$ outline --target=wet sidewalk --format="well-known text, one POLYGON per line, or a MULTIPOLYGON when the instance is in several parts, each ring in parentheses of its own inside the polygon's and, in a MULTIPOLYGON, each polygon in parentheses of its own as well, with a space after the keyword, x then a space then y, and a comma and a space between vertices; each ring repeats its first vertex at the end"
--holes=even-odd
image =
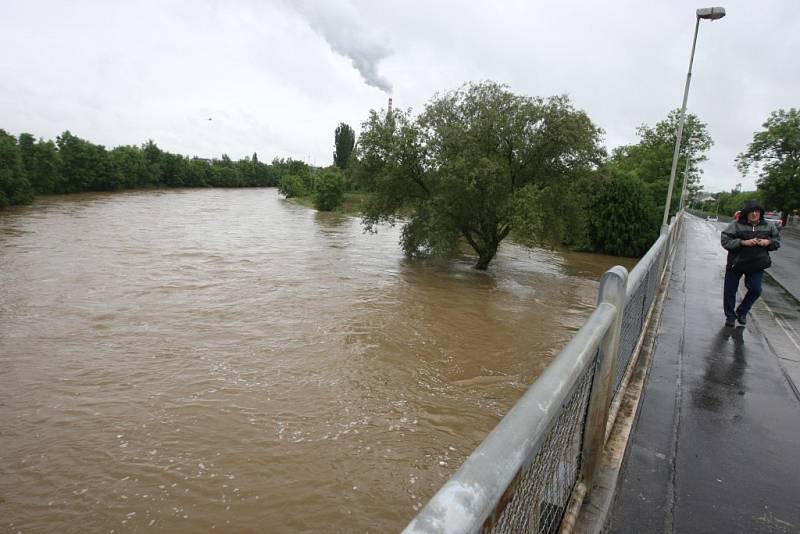
POLYGON ((753 319, 746 327, 726 328, 721 308, 725 253, 719 245, 719 229, 689 216, 675 258, 659 327, 657 345, 626 455, 606 531, 619 533, 640 532, 713 533, 800 532, 800 403, 781 369, 777 358, 753 319))

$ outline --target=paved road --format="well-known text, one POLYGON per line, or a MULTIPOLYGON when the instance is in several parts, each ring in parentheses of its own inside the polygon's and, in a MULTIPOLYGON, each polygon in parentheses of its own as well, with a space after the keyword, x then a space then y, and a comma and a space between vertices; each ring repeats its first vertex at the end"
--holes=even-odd
POLYGON ((778 358, 779 362, 800 399, 800 302, 781 286, 769 277, 765 277, 762 297, 753 308, 753 314, 757 325, 766 339, 768 344, 778 358))
MULTIPOLYGON (((800 227, 786 227, 781 232, 781 248, 771 254, 772 267, 766 272, 796 299, 800 302, 800 227)), ((711 225, 720 233, 728 223, 714 223, 706 222, 706 224, 711 225)), ((697 217, 688 216, 697 221, 697 217)), ((717 244, 719 244, 719 235, 717 235, 717 244)))
POLYGON ((721 307, 725 252, 719 245, 719 228, 690 216, 677 253, 659 327, 657 346, 630 442, 609 523, 609 532, 675 532, 679 533, 724 532, 800 532, 800 463, 797 452, 800 441, 800 403, 759 324, 770 324, 769 318, 756 311, 757 318, 744 327, 726 328, 721 307))
POLYGON ((787 227, 782 230, 781 241, 781 248, 777 251, 771 254, 773 265, 767 272, 784 288, 793 295, 796 300, 800 301, 800 228, 791 228, 787 227))
MULTIPOLYGON (((782 245, 779 250, 771 253, 772 267, 767 270, 762 297, 756 304, 751 313, 758 328, 767 340, 769 346, 778 358, 784 372, 789 379, 799 398, 800 396, 800 227, 787 227, 782 230, 782 245)), ((702 221, 707 225, 711 225, 715 232, 720 232, 728 223, 713 223, 702 221)))
POLYGON ((771 255, 774 264, 767 271, 762 297, 754 308, 757 323, 771 348, 776 354, 785 373, 790 380, 799 398, 800 396, 800 228, 785 228, 782 232, 782 247, 771 255))

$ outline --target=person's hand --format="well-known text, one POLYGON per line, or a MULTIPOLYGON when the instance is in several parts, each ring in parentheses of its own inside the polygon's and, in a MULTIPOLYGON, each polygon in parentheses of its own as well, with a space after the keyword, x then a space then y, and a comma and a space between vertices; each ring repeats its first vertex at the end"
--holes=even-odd
POLYGON ((742 245, 750 247, 758 245, 758 239, 754 238, 751 239, 742 241, 742 245))
POLYGON ((768 239, 763 239, 758 241, 761 246, 767 247, 770 245, 771 241, 768 239))

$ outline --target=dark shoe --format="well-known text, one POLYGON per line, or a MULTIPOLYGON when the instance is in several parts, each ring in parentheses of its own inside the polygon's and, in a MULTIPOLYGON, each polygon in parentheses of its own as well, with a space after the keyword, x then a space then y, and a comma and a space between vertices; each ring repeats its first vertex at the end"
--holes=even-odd
POLYGON ((731 318, 727 318, 725 322, 725 326, 728 327, 734 327, 735 325, 735 320, 731 318))
POLYGON ((740 325, 746 325, 747 320, 746 319, 746 315, 738 314, 737 315, 737 321, 738 321, 740 325))

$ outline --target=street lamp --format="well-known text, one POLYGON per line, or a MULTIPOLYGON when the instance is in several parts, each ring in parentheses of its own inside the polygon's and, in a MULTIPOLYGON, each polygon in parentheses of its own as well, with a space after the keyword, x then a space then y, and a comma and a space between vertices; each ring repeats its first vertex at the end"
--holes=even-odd
POLYGON ((684 211, 687 194, 688 174, 690 159, 688 156, 685 159, 684 176, 682 190, 679 205, 679 211, 684 211))
POLYGON ((672 193, 676 172, 679 156, 682 133, 685 120, 685 113, 690 85, 693 60, 700 20, 702 19, 713 20, 718 20, 725 16, 725 9, 722 7, 712 7, 696 9, 696 23, 693 40, 688 71, 687 75, 676 140, 672 163, 666 203, 662 222, 662 226, 667 224, 672 193))

